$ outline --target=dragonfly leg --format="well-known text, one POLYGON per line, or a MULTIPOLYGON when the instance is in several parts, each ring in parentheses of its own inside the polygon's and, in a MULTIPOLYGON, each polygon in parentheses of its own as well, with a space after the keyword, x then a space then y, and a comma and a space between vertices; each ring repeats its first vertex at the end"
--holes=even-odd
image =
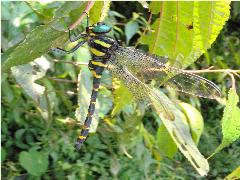
POLYGON ((57 50, 61 52, 69 54, 74 52, 85 43, 86 43, 86 40, 84 40, 80 42, 74 47, 70 50, 66 50, 61 48, 58 48, 58 47, 53 50, 57 50))
POLYGON ((74 39, 71 34, 71 31, 68 27, 68 31, 69 37, 70 42, 74 42, 80 39, 80 38, 84 38, 88 35, 86 34, 81 34, 80 30, 78 28, 76 29, 77 33, 77 35, 74 31, 73 33, 74 39))

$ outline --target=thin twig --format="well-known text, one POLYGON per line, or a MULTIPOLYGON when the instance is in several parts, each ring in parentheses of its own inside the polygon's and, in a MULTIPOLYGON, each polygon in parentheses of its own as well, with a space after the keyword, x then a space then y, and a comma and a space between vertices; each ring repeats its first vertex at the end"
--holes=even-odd
POLYGON ((235 72, 231 72, 238 77, 239 79, 240 77, 240 75, 235 72))
MULTIPOLYGON (((69 28, 71 31, 73 29, 81 23, 83 19, 86 15, 87 14, 83 13, 81 15, 69 28)), ((93 6, 95 2, 93 1, 89 1, 84 11, 84 12, 88 13, 93 6)), ((68 32, 67 30, 66 32, 68 32)))
POLYGON ((225 72, 228 73, 226 72, 233 73, 240 73, 240 70, 236 70, 226 69, 215 69, 217 70, 209 69, 204 69, 202 70, 183 70, 184 72, 193 73, 204 73, 209 72, 210 73, 221 72, 225 72))
POLYGON ((79 82, 77 81, 69 80, 65 79, 61 79, 52 77, 48 77, 49 79, 60 82, 69 83, 75 83, 75 84, 79 82))
POLYGON ((75 91, 71 91, 67 90, 69 91, 57 90, 48 90, 48 93, 53 93, 51 92, 56 93, 63 93, 71 96, 74 95, 78 95, 78 92, 77 91, 73 92, 75 91))
POLYGON ((77 62, 69 61, 65 61, 61 60, 53 59, 53 62, 60 63, 64 63, 71 64, 75 66, 86 65, 87 67, 88 63, 82 62, 77 62))
POLYGON ((232 88, 235 90, 236 89, 235 84, 235 79, 233 74, 228 72, 227 72, 230 77, 231 77, 232 83, 232 88))
POLYGON ((214 66, 209 66, 211 67, 207 68, 209 70, 214 68, 214 66))

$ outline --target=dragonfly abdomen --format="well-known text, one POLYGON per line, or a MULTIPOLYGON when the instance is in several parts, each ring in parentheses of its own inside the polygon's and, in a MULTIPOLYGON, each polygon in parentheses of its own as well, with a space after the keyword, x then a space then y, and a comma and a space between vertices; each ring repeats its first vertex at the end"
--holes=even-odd
POLYGON ((78 149, 80 149, 82 144, 86 139, 88 135, 90 127, 92 120, 93 115, 95 110, 96 101, 98 93, 98 91, 100 84, 100 77, 98 78, 94 77, 93 80, 93 88, 92 92, 89 106, 88 111, 88 113, 86 119, 82 128, 81 134, 78 138, 76 143, 75 146, 78 149))
POLYGON ((88 113, 82 129, 81 134, 78 138, 76 143, 75 146, 79 150, 82 144, 86 139, 88 135, 93 116, 95 109, 96 101, 100 84, 101 77, 104 70, 107 66, 107 60, 108 62, 111 55, 112 50, 117 48, 118 46, 115 42, 115 41, 109 38, 101 36, 92 36, 89 40, 88 44, 89 44, 91 55, 92 53, 92 60, 90 60, 88 65, 89 69, 92 73, 93 77, 93 88, 91 96, 90 105, 89 103, 88 113))

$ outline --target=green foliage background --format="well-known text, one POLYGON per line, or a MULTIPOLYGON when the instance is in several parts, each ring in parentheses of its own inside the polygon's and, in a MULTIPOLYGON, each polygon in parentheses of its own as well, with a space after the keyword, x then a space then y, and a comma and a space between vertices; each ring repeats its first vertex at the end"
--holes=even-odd
MULTIPOLYGON (((191 179, 200 178, 185 158, 176 148, 167 134, 155 112, 150 109, 132 102, 132 98, 126 88, 114 81, 110 81, 110 75, 106 72, 102 80, 102 85, 100 90, 98 115, 100 119, 96 133, 90 135, 80 152, 75 151, 73 145, 81 127, 76 123, 75 110, 79 103, 82 109, 87 108, 88 95, 91 88, 91 76, 85 65, 77 66, 72 64, 55 62, 54 59, 70 62, 79 62, 83 64, 90 59, 87 46, 82 47, 74 54, 65 56, 51 53, 45 53, 54 47, 61 46, 67 41, 67 34, 62 31, 70 24, 77 20, 86 6, 88 2, 55 2, 47 4, 35 2, 2 2, 2 54, 3 70, 8 73, 2 73, 2 137, 1 158, 3 179, 162 179, 191 179), (36 82, 45 87, 48 99, 46 107, 48 114, 47 118, 43 118, 44 113, 41 108, 18 84, 12 74, 8 70, 13 66, 29 62, 42 55, 51 62, 51 66, 46 75, 36 82), (77 80, 81 80, 79 86, 83 95, 78 100, 77 80), (28 44, 20 44, 26 37, 28 44), (54 106, 48 105, 52 102, 54 106), (81 72, 81 77, 77 75, 81 72), (129 97, 125 99, 120 97, 129 97), (174 155, 173 159, 169 158, 174 155)), ((139 2, 112 2, 107 17, 105 21, 114 27, 113 36, 122 41, 121 43, 126 46, 135 46, 143 50, 148 50, 162 56, 162 51, 158 50, 154 51, 148 41, 155 37, 153 33, 151 36, 143 35, 143 31, 147 28, 148 12, 139 2)), ((231 7, 231 15, 228 21, 212 46, 195 64, 190 66, 191 69, 202 69, 212 66, 222 69, 240 69, 240 25, 240 2, 232 2, 231 7)), ((222 136, 221 127, 224 105, 212 100, 200 99, 195 97, 179 96, 170 91, 170 96, 173 100, 177 98, 199 109, 204 120, 204 129, 198 147, 205 156, 210 156, 221 142, 222 136)), ((210 171, 206 179, 222 179, 236 168, 240 163, 239 140, 209 159, 210 171)), ((206 78, 215 82, 220 86, 223 93, 223 97, 227 97, 228 90, 231 86, 231 79, 224 73, 210 73, 205 75, 206 78)), ((103 2, 96 2, 90 12, 90 19, 91 23, 97 22, 100 17, 103 2)), ((236 79, 237 93, 239 95, 239 79, 236 79)), ((86 24, 85 19, 79 28, 84 28, 86 24)), ((153 13, 158 5, 151 5, 153 13)), ((153 19, 157 19, 157 14, 153 14, 153 19)), ((178 58, 172 54, 173 59, 178 58)), ((156 27, 153 23, 151 28, 156 27)), ((186 66, 190 64, 182 64, 186 66)))

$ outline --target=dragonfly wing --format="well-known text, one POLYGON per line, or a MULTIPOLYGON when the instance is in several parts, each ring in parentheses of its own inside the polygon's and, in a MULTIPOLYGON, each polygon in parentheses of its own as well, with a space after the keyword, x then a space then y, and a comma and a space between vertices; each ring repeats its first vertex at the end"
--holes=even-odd
POLYGON ((220 97, 221 95, 221 93, 218 87, 212 82, 202 77, 195 74, 189 73, 185 73, 183 70, 181 73, 174 76, 169 79, 168 80, 165 84, 166 85, 176 90, 189 94, 207 98, 212 99, 216 99, 220 97))
POLYGON ((207 174, 209 167, 207 160, 202 156, 197 147, 193 141, 188 127, 183 120, 183 116, 181 116, 181 113, 167 97, 157 89, 153 89, 149 86, 143 82, 133 73, 125 67, 113 60, 110 60, 109 69, 114 77, 116 77, 124 82, 125 84, 133 94, 135 98, 143 100, 151 103, 153 107, 161 118, 169 133, 180 150, 193 166, 199 173, 199 174, 203 176, 207 174))
POLYGON ((217 99, 222 96, 220 90, 217 85, 210 81, 202 77, 192 73, 185 72, 185 71, 168 65, 157 62, 159 60, 155 59, 154 67, 151 67, 151 64, 147 64, 149 65, 144 70, 140 72, 147 82, 151 79, 150 78, 154 79, 160 86, 163 85, 168 86, 178 91, 197 96, 212 99, 217 99))
MULTIPOLYGON (((141 81, 137 78, 126 68, 121 65, 116 63, 112 61, 109 61, 109 70, 113 76, 117 78, 122 81, 129 90, 133 95, 136 100, 144 101, 148 103, 151 103, 150 99, 147 97, 150 96, 152 91, 150 87, 146 84, 141 81)), ((162 101, 164 100, 160 100, 159 105, 159 110, 160 108, 163 115, 166 119, 174 119, 173 113, 167 109, 166 105, 167 104, 162 101)))
POLYGON ((159 86, 166 85, 171 87, 179 91, 196 96, 208 98, 213 99, 218 99, 221 95, 219 88, 212 82, 202 77, 195 74, 185 72, 185 71, 176 67, 172 67, 162 61, 166 61, 166 58, 155 56, 150 56, 143 52, 137 49, 120 47, 116 54, 116 61, 122 65, 129 68, 129 70, 143 82, 148 82, 154 79, 159 86))
POLYGON ((197 96, 212 99, 217 99, 222 96, 220 90, 217 85, 210 81, 202 77, 195 74, 186 72, 183 70, 164 64, 158 62, 157 57, 156 59, 150 59, 156 63, 148 63, 146 67, 137 73, 147 82, 152 79, 154 79, 160 86, 163 85, 168 86, 178 91, 197 96))

